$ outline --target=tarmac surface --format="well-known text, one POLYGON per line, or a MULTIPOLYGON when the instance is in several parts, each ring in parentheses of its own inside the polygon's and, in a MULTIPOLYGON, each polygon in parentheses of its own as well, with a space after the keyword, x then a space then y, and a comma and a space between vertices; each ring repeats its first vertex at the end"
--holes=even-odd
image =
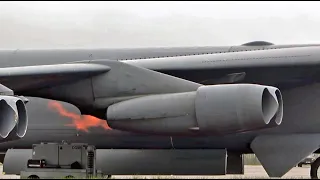
MULTIPOLYGON (((132 176, 112 176, 112 179, 167 179, 165 178, 172 179, 246 179, 270 179, 265 171, 262 166, 245 166, 245 174, 243 175, 236 175, 214 176, 161 176, 157 175, 151 176, 138 176, 140 175, 132 176)), ((288 172, 288 173, 281 178, 285 179, 310 179, 309 175, 310 167, 309 165, 306 165, 302 167, 295 167, 288 172)), ((0 177, 2 179, 19 179, 20 177, 16 175, 2 175, 2 164, 0 167, 1 174, 0 177)))

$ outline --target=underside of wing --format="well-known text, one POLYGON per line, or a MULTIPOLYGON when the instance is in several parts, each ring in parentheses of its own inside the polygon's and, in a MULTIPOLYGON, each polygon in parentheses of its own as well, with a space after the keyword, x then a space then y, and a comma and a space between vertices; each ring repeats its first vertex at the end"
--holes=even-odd
POLYGON ((58 64, 50 65, 28 66, 18 67, 0 68, 0 83, 6 86, 16 92, 30 91, 31 90, 51 87, 75 81, 86 78, 103 73, 107 72, 111 69, 108 66, 96 64, 76 63, 72 63, 68 64, 58 64))

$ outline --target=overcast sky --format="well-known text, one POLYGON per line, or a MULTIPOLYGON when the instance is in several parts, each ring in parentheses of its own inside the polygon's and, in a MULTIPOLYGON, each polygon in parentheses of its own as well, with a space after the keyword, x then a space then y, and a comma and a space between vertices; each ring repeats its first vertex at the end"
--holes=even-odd
POLYGON ((68 2, 64 1, 50 2, 34 2, 30 1, 22 2, 9 2, 0 1, 0 48, 72 48, 76 47, 89 48, 101 47, 114 48, 122 47, 200 46, 236 45, 257 40, 263 40, 278 44, 303 43, 320 43, 320 2, 233 2, 201 2, 197 1, 193 2, 141 2, 135 1, 131 2, 93 1, 68 2))

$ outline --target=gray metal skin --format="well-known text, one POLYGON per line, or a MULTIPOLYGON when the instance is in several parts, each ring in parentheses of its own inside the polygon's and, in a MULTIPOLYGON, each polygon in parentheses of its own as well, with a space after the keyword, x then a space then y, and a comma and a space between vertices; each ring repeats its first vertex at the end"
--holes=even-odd
POLYGON ((205 136, 208 135, 222 135, 261 129, 259 128, 273 127, 281 124, 283 111, 279 107, 279 103, 282 107, 282 100, 279 89, 275 91, 276 88, 266 86, 247 84, 230 84, 226 85, 210 85, 198 87, 197 91, 178 93, 152 95, 135 98, 117 103, 108 107, 106 117, 111 128, 125 131, 145 133, 150 134, 190 136, 199 135, 205 136), (276 92, 273 96, 270 92, 276 92))
MULTIPOLYGON (((48 91, 25 91, 29 82, 16 80, 17 82, 8 81, 8 87, 18 87, 15 92, 26 96, 30 100, 27 105, 29 117, 29 126, 26 136, 19 140, 2 143, 0 149, 5 152, 8 148, 30 148, 31 144, 43 141, 56 141, 65 140, 73 142, 88 142, 94 145, 99 149, 109 148, 120 149, 202 149, 217 149, 226 148, 231 151, 243 153, 256 153, 267 166, 271 163, 263 157, 267 157, 275 164, 293 158, 292 163, 282 165, 285 166, 277 172, 271 167, 267 171, 270 176, 281 176, 289 169, 291 165, 303 158, 304 154, 318 150, 320 142, 315 142, 320 136, 320 123, 317 119, 320 113, 317 108, 320 104, 318 78, 319 80, 320 48, 316 45, 296 45, 296 47, 277 46, 270 45, 268 46, 246 46, 189 48, 121 50, 36 50, 14 51, 6 50, 0 51, 0 64, 1 68, 24 66, 54 64, 87 60, 99 59, 98 64, 105 61, 101 59, 113 59, 106 64, 112 69, 117 66, 117 60, 142 58, 138 60, 123 61, 130 69, 133 65, 143 72, 145 72, 137 67, 142 67, 196 82, 192 84, 188 83, 179 91, 193 90, 200 85, 196 83, 209 84, 232 83, 254 83, 278 87, 283 95, 284 109, 283 121, 281 125, 275 128, 222 136, 185 137, 187 136, 158 136, 113 130, 105 130, 101 128, 94 128, 88 133, 64 126, 69 119, 60 116, 46 107, 47 100, 28 97, 28 95, 50 98, 48 91), (297 149, 300 156, 296 157, 294 153, 290 155, 281 146, 297 149), (237 81, 227 75, 245 72, 245 76, 237 81), (263 152, 263 142, 272 141, 267 147, 271 151, 263 152), (149 59, 141 59, 159 57, 174 56, 187 55, 183 57, 149 59), (296 136, 300 137, 304 143, 293 143, 297 138, 296 136), (209 55, 189 56, 188 55, 207 53, 209 55), (274 152, 273 157, 277 157, 277 159, 270 158, 269 152, 274 152), (302 144, 306 149, 302 155, 299 149, 303 149, 302 144), (220 53, 218 52, 242 51, 230 53, 220 53), (316 136, 311 141, 309 135, 316 136), (274 136, 281 136, 283 140, 274 136)), ((104 113, 92 110, 123 99, 108 99, 96 104, 85 107, 85 103, 91 101, 87 99, 75 99, 69 101, 77 105, 83 114, 90 114, 103 117, 104 113)), ((96 83, 101 86, 96 88, 97 95, 111 87, 105 82, 96 83)), ((179 84, 171 89, 164 90, 169 92, 179 90, 179 84)), ((68 93, 75 92, 79 85, 73 85, 68 93)), ((57 94, 56 100, 65 100, 66 96, 57 94)), ((78 97, 84 97, 83 94, 73 93, 78 97)), ((77 111, 73 105, 66 106, 77 111)), ((58 92, 60 88, 50 92, 58 92)), ((117 75, 126 71, 119 71, 117 75)), ((66 89, 62 85, 61 89, 66 89)))

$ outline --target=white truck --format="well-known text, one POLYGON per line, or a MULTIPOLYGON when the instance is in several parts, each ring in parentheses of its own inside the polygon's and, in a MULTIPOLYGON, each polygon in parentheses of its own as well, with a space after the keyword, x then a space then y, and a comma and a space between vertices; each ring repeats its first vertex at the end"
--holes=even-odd
POLYGON ((94 146, 82 143, 74 143, 70 144, 66 143, 42 143, 33 145, 32 159, 28 160, 27 168, 20 173, 20 179, 51 179, 60 178, 58 179, 70 178, 85 179, 94 177, 95 178, 103 178, 103 174, 98 170, 96 168, 96 150, 94 146))

